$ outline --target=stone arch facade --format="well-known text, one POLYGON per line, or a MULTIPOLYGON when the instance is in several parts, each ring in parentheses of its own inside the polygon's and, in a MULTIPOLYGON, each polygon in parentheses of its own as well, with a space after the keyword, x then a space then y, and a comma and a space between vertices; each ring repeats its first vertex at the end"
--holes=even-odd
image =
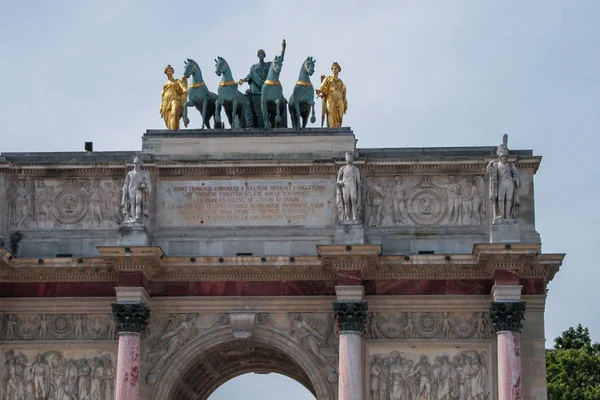
POLYGON ((187 393, 190 398, 206 399, 214 390, 227 381, 239 375, 250 372, 276 372, 294 379, 306 387, 319 400, 332 400, 336 398, 335 394, 336 384, 328 382, 322 367, 313 355, 288 336, 271 329, 256 327, 251 337, 244 339, 235 339, 231 327, 223 327, 194 338, 181 348, 169 361, 159 376, 151 394, 150 400, 182 400, 187 393), (225 366, 214 374, 203 374, 208 379, 207 384, 200 388, 200 393, 196 393, 186 380, 197 381, 204 378, 193 370, 200 363, 205 363, 213 354, 225 351, 236 351, 240 353, 238 366, 232 367, 225 366), (266 363, 268 357, 274 362, 266 363))

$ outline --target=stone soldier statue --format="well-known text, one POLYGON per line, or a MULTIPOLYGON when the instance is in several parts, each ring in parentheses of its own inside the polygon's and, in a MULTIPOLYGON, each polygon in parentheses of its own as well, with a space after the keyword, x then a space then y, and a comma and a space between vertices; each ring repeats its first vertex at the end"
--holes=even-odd
POLYGON ((143 222, 143 218, 147 216, 148 210, 148 199, 151 189, 150 177, 148 172, 141 169, 142 161, 138 156, 134 160, 134 169, 127 174, 123 187, 122 204, 124 208, 125 222, 143 222))
POLYGON ((346 163, 344 166, 339 169, 337 177, 337 195, 342 205, 343 213, 340 213, 340 217, 343 217, 343 221, 355 221, 360 222, 360 217, 362 209, 362 193, 363 185, 359 169, 353 163, 353 156, 351 152, 345 153, 346 163))
POLYGON ((489 178, 490 186, 490 198, 494 207, 494 221, 507 220, 515 220, 518 214, 519 202, 518 188, 522 185, 519 173, 514 163, 508 162, 509 151, 507 146, 508 136, 506 133, 503 137, 503 143, 499 145, 497 150, 498 160, 490 162, 486 169, 489 178))

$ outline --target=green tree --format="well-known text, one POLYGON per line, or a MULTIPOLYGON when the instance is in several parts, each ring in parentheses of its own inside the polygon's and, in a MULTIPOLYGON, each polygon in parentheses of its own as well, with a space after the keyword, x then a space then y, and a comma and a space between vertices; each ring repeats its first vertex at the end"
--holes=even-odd
POLYGON ((555 340, 555 348, 546 350, 546 357, 548 392, 548 400, 600 400, 600 344, 592 343, 588 328, 583 328, 580 324, 575 328, 571 327, 555 340))

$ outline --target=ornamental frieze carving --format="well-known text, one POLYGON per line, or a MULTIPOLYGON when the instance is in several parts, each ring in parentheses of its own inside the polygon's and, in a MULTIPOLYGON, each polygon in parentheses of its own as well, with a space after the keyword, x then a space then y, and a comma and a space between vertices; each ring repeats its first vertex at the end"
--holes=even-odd
POLYGON ((121 180, 106 178, 89 178, 87 179, 19 179, 13 182, 11 201, 11 228, 20 230, 27 229, 45 230, 50 229, 110 229, 118 227, 123 219, 120 202, 121 180))
POLYGON ((483 227, 486 223, 486 208, 485 181, 484 177, 479 175, 409 176, 371 176, 366 179, 366 225, 371 227, 392 228, 409 228, 446 227, 450 228, 465 227, 483 227))
POLYGON ((492 337, 490 318, 489 314, 485 312, 463 313, 444 312, 436 313, 385 313, 371 312, 366 327, 366 338, 371 339, 440 339, 444 340, 459 339, 488 339, 492 337))
POLYGON ((421 399, 425 400, 448 399, 475 399, 488 400, 492 398, 492 383, 490 357, 487 351, 472 349, 466 350, 456 349, 429 349, 415 350, 399 349, 384 354, 371 357, 369 373, 369 391, 371 400, 404 399, 421 399))
POLYGON ((5 341, 24 340, 34 340, 38 341, 49 340, 112 340, 116 339, 116 328, 112 315, 55 314, 23 315, 8 314, 6 315, 0 315, 5 328, 0 332, 0 339, 5 341))
POLYGON ((103 351, 87 351, 85 355, 69 351, 70 355, 65 352, 54 350, 36 353, 35 351, 10 349, 3 354, 2 384, 0 398, 15 400, 40 399, 49 400, 80 399, 92 399, 113 400, 115 396, 116 358, 110 353, 103 351))

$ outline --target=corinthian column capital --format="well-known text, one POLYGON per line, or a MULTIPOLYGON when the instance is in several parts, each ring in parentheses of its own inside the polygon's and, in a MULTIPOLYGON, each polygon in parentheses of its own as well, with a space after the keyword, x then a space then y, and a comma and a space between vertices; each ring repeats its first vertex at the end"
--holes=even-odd
POLYGON ((117 332, 121 333, 124 332, 128 332, 141 333, 146 328, 150 314, 150 310, 146 304, 142 303, 116 303, 112 305, 113 315, 117 332))
POLYGON ((358 301, 338 301, 333 303, 333 309, 340 331, 350 331, 363 332, 364 327, 367 316, 367 312, 368 306, 366 302, 358 301))
POLYGON ((490 306, 490 313, 493 325, 496 332, 505 331, 510 331, 520 333, 522 328, 526 307, 526 302, 508 301, 503 302, 492 302, 490 306))

